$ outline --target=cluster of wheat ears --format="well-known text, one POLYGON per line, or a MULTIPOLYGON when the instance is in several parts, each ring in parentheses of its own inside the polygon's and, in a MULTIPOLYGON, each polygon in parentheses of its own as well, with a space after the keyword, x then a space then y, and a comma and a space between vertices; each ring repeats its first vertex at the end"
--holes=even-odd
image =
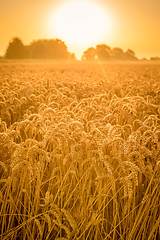
POLYGON ((0 83, 1 87, 0 100, 0 239, 7 240, 28 239, 33 240, 48 239, 77 239, 144 240, 160 240, 160 88, 160 71, 158 65, 132 65, 128 64, 118 65, 61 65, 21 63, 5 63, 0 65, 0 83))

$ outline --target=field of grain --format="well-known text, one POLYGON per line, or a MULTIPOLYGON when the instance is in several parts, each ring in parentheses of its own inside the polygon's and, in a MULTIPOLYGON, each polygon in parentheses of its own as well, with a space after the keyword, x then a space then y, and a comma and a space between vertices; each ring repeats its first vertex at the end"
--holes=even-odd
POLYGON ((73 239, 85 240, 89 239, 124 240, 160 240, 160 64, 110 64, 106 65, 76 64, 30 63, 0 63, 0 200, 0 239, 7 240, 28 239, 32 240, 73 239))

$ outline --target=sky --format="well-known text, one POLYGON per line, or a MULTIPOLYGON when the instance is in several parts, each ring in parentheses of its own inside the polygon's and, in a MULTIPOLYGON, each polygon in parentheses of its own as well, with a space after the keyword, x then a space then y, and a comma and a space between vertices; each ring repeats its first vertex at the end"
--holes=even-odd
MULTIPOLYGON (((70 38, 62 39, 66 44, 70 52, 74 52, 78 58, 79 58, 86 49, 97 44, 104 43, 112 47, 119 47, 124 50, 131 49, 135 51, 137 57, 141 58, 144 57, 148 58, 158 56, 160 57, 160 0, 86 0, 86 2, 93 2, 99 8, 103 10, 108 17, 108 21, 104 27, 103 25, 104 34, 97 39, 83 43, 80 42, 76 43, 71 40, 75 37, 70 35, 70 38)), ((34 40, 38 39, 53 38, 60 38, 59 32, 57 30, 57 23, 53 20, 58 8, 61 9, 61 6, 68 4, 71 0, 0 0, 0 55, 4 54, 10 40, 14 37, 18 37, 22 40, 24 44, 28 44, 34 40)), ((88 18, 89 18, 92 11, 88 11, 88 18)), ((97 28, 96 22, 94 22, 95 28, 95 33, 97 28)), ((75 2, 80 0, 72 0, 75 2)))

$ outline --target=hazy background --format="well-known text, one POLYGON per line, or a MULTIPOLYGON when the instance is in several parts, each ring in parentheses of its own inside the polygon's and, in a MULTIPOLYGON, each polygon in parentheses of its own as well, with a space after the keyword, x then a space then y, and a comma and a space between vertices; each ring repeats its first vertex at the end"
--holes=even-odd
MULTIPOLYGON (((112 47, 117 46, 124 49, 124 50, 130 48, 134 50, 139 58, 143 57, 160 56, 160 0, 96 0, 92 0, 102 6, 110 14, 114 27, 111 35, 107 36, 98 43, 105 43, 112 47)), ((59 5, 64 2, 68 2, 65 0, 0 0, 0 55, 4 54, 9 42, 11 38, 16 36, 21 38, 25 44, 29 44, 32 40, 42 38, 58 38, 54 28, 54 23, 52 27, 50 20, 51 16, 59 5)), ((83 51, 88 48, 90 44, 83 46, 73 45, 63 39, 68 47, 69 51, 74 52, 78 58, 82 55, 83 51)))

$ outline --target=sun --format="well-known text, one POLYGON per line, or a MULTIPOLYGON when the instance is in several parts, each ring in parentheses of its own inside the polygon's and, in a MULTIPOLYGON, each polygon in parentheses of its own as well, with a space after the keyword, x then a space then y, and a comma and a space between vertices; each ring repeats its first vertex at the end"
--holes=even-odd
POLYGON ((93 44, 101 40, 105 36, 110 34, 112 29, 112 23, 108 13, 104 10, 102 6, 97 3, 90 0, 72 0, 64 3, 58 6, 54 13, 52 17, 51 23, 52 27, 54 26, 55 35, 67 42, 74 45, 80 45, 80 46, 88 44, 93 44))

